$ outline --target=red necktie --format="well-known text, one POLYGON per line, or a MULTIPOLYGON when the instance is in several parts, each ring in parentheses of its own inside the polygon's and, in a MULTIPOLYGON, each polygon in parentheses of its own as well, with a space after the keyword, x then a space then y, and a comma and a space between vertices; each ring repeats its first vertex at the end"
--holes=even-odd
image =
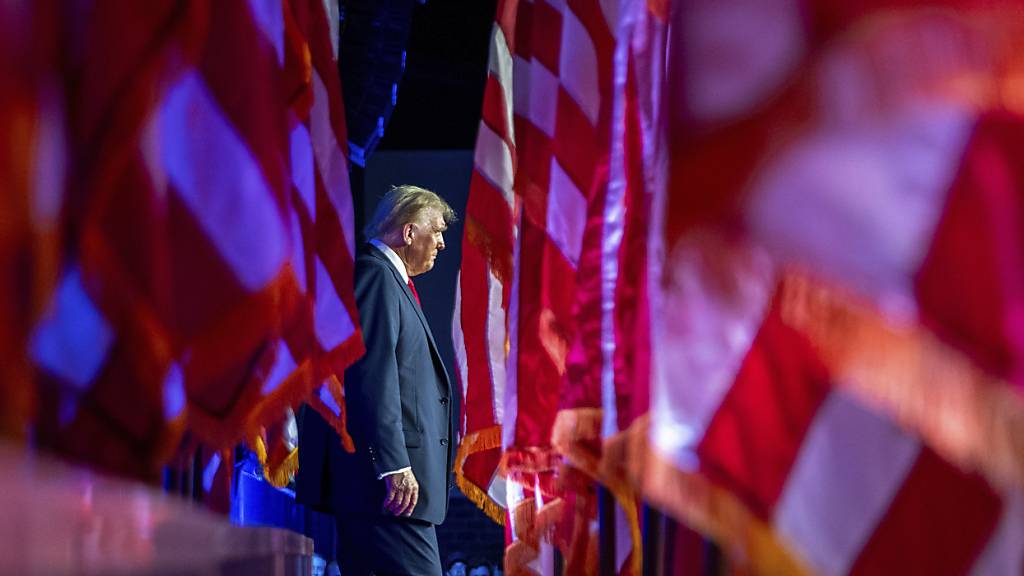
POLYGON ((413 282, 412 278, 410 276, 407 283, 412 293, 415 298, 418 305, 422 306, 417 291, 413 282))

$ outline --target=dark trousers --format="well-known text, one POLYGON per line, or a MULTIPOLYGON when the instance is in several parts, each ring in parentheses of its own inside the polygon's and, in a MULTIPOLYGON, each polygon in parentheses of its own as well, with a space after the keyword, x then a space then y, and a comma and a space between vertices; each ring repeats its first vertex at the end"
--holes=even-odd
POLYGON ((342 576, 440 576, 442 572, 435 525, 420 520, 387 516, 347 515, 338 514, 336 518, 338 533, 338 561, 342 576))

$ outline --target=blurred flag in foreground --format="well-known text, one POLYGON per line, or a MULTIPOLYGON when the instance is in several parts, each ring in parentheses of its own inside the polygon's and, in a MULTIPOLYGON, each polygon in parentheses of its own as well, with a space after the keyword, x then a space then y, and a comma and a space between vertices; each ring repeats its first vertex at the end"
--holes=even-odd
POLYGON ((648 453, 636 478, 652 501, 717 538, 736 563, 764 573, 1015 572, 1021 566, 1022 404, 1017 310, 1022 302, 1019 169, 1024 143, 1019 137, 1022 10, 1017 4, 994 2, 846 4, 779 2, 678 2, 674 5, 667 103, 670 177, 654 206, 663 219, 652 230, 653 375, 648 453))
MULTIPOLYGON (((22 422, 38 443, 71 458, 117 473, 152 478, 175 451, 186 428, 214 453, 279 428, 287 409, 314 394, 342 429, 344 413, 340 374, 363 350, 351 292, 352 217, 339 82, 323 2, 197 2, 166 0, 140 7, 132 3, 53 3, 3 8, 1 27, 35 26, 32 37, 5 33, 3 42, 39 65, 31 75, 13 74, 15 112, 36 117, 26 126, 38 145, 17 158, 5 154, 1 169, 47 176, 25 180, 9 211, 26 233, 3 244, 5 285, 24 294, 9 302, 39 302, 39 316, 20 336, 4 337, 3 354, 29 360, 15 384, 0 391, 17 401, 22 422), (35 235, 28 249, 11 247, 35 235), (56 49, 46 42, 60 31, 56 49), (25 211, 29 201, 36 203, 36 213, 25 211)), ((4 313, 4 326, 23 326, 29 307, 4 313)))

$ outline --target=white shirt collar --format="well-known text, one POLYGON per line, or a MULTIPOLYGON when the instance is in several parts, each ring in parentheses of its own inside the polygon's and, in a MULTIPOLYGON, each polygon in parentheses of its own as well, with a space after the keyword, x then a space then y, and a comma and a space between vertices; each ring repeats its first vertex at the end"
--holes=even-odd
POLYGON ((409 280, 409 276, 404 263, 398 255, 392 248, 376 238, 370 240, 370 244, 379 249, 387 258, 399 273, 402 277, 405 283, 408 284, 409 280))

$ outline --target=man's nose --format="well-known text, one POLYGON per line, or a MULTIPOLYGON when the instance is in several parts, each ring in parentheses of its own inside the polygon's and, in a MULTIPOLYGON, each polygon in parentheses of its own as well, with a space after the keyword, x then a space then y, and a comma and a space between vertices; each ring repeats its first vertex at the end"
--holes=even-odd
POLYGON ((445 244, 443 235, 440 235, 438 241, 437 248, 439 251, 445 249, 445 244))

